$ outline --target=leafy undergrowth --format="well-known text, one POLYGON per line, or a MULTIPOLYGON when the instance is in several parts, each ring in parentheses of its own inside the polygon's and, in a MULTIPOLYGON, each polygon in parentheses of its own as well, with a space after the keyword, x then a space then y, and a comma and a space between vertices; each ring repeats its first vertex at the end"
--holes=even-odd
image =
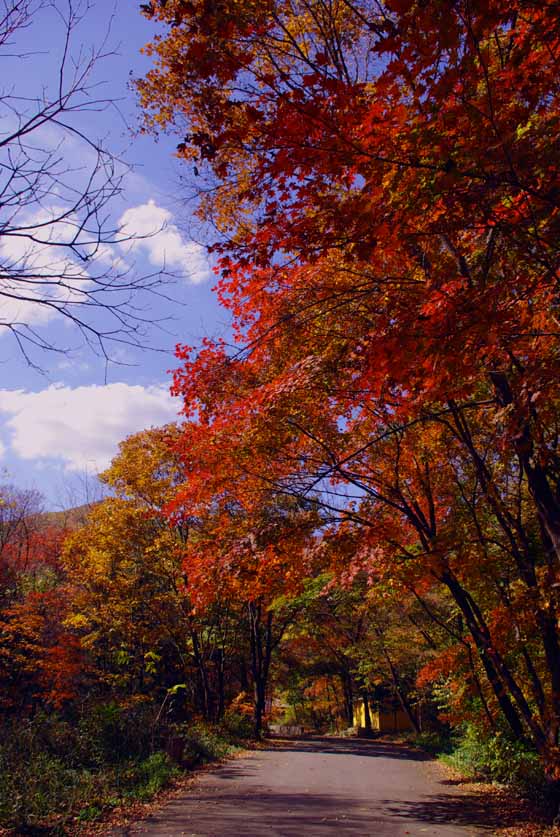
POLYGON ((500 783, 512 788, 520 794, 540 803, 547 804, 549 793, 545 776, 538 754, 524 743, 501 731, 491 734, 470 723, 465 726, 455 741, 455 746, 449 748, 447 752, 440 750, 440 757, 465 775, 500 783))
POLYGON ((438 759, 438 766, 444 777, 441 783, 453 787, 464 796, 466 806, 471 806, 474 817, 478 812, 482 824, 495 828, 492 833, 501 837, 560 837, 560 828, 550 824, 558 810, 558 787, 554 788, 547 782, 537 754, 528 746, 501 731, 491 734, 473 725, 466 725, 451 736, 444 733, 429 732, 407 737, 407 742, 419 747, 438 759))
POLYGON ((469 811, 474 821, 488 828, 492 828, 491 833, 497 837, 560 837, 560 828, 550 824, 550 812, 529 798, 522 796, 511 787, 467 777, 444 761, 439 761, 436 765, 440 782, 462 796, 464 802, 462 806, 464 810, 469 811))
POLYGON ((146 811, 147 806, 166 789, 176 787, 185 781, 190 769, 236 754, 243 741, 226 726, 209 726, 197 723, 176 725, 163 735, 155 736, 149 723, 112 705, 99 708, 80 723, 71 723, 59 717, 39 717, 14 731, 5 730, 0 750, 0 835, 82 835, 99 833, 96 824, 112 818, 118 823, 129 810, 135 814, 146 811))

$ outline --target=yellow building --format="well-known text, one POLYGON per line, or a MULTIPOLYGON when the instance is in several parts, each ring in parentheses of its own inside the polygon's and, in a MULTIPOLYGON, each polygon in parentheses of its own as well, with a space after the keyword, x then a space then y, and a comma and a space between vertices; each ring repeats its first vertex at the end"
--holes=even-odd
MULTIPOLYGON (((387 732, 412 731, 413 728, 407 715, 401 708, 396 708, 389 705, 382 706, 376 709, 370 703, 370 713, 372 729, 378 732, 387 732)), ((354 704, 354 726, 361 728, 365 728, 365 719, 364 704, 361 699, 354 704)))

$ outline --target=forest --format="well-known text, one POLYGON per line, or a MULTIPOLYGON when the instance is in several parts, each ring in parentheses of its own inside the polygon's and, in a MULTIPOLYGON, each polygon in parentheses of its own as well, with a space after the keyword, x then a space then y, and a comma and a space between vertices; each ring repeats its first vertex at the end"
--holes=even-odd
POLYGON ((464 768, 558 806, 560 779, 560 248, 560 6, 543 0, 150 0, 141 11, 154 26, 149 73, 135 82, 144 134, 173 136, 185 186, 192 192, 215 266, 215 291, 231 329, 194 347, 179 343, 170 383, 182 420, 128 436, 102 476, 106 498, 65 514, 43 513, 38 495, 5 482, 0 489, 0 823, 11 828, 51 827, 70 834, 128 800, 149 798, 181 770, 226 753, 281 723, 339 735, 355 726, 357 705, 364 707, 363 735, 372 734, 372 714, 382 706, 400 709, 417 744, 448 755, 464 768))

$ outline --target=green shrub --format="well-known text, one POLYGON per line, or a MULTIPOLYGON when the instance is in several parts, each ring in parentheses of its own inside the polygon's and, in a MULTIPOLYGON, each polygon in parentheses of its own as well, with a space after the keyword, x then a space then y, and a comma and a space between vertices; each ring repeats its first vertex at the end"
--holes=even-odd
POLYGON ((198 749, 203 761, 213 761, 225 757, 232 749, 231 743, 225 739, 218 729, 214 729, 202 724, 197 724, 189 727, 189 739, 198 749))
MULTIPOLYGON (((80 717, 38 714, 31 720, 23 720, 0 729, 0 825, 27 829, 39 826, 44 821, 63 823, 92 821, 105 811, 131 799, 149 800, 179 773, 179 768, 162 749, 164 733, 155 722, 158 707, 140 704, 124 709, 114 702, 88 706, 80 717)), ((236 748, 233 743, 245 734, 245 717, 230 713, 223 727, 198 724, 183 724, 171 730, 173 737, 184 740, 184 762, 211 761, 222 758, 236 748)))
POLYGON ((237 749, 231 740, 231 736, 226 733, 224 729, 219 726, 210 726, 200 723, 186 723, 175 726, 175 734, 184 741, 184 759, 194 762, 199 761, 208 762, 220 759, 237 749))
POLYGON ((172 762, 166 754, 158 751, 141 761, 129 763, 118 775, 118 784, 123 797, 137 799, 144 801, 152 798, 156 793, 169 784, 172 779, 179 774, 179 769, 172 762))
POLYGON ((222 723, 225 734, 235 740, 245 740, 253 738, 253 720, 250 715, 232 710, 228 710, 225 714, 222 723))
POLYGON ((433 755, 439 755, 452 753, 453 748, 453 740, 448 732, 426 731, 414 735, 410 740, 415 744, 427 752, 433 755))
POLYGON ((79 722, 79 753, 83 764, 100 765, 119 762, 126 759, 147 757, 153 748, 154 742, 154 708, 142 704, 124 709, 114 702, 92 706, 82 717, 79 722))
POLYGON ((65 815, 71 810, 77 798, 88 795, 89 787, 81 787, 79 772, 66 766, 62 761, 47 754, 34 752, 28 757, 21 755, 18 763, 8 763, 0 757, 0 821, 6 824, 19 826, 37 823, 54 813, 65 815))
POLYGON ((464 727, 457 746, 446 761, 468 775, 475 776, 513 786, 524 792, 536 793, 546 785, 545 778, 538 754, 524 742, 515 739, 502 730, 492 733, 469 724, 464 727))
POLYGON ((144 760, 126 762, 115 768, 93 771, 68 769, 60 760, 37 754, 27 763, 23 760, 17 765, 7 765, 0 763, 0 822, 5 825, 18 827, 34 825, 54 815, 66 821, 76 813, 80 822, 95 819, 108 809, 116 806, 129 799, 147 801, 168 784, 180 772, 164 752, 156 752, 144 760))
POLYGON ((116 705, 97 706, 74 724, 56 715, 38 715, 33 719, 0 729, 0 826, 33 829, 46 820, 59 822, 61 827, 75 817, 82 821, 95 819, 104 811, 117 805, 129 798, 148 800, 171 780, 179 771, 164 752, 149 752, 153 738, 149 724, 140 732, 141 711, 121 711, 116 705))
POLYGON ((78 822, 86 822, 93 821, 97 819, 101 816, 103 812, 102 808, 96 805, 89 805, 80 811, 77 817, 78 822))

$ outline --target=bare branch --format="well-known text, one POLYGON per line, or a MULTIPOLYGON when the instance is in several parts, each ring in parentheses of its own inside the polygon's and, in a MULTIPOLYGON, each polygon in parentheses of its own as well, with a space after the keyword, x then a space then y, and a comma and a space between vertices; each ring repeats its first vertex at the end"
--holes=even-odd
POLYGON ((9 334, 25 360, 36 367, 35 354, 50 351, 66 351, 70 348, 59 343, 48 326, 58 318, 70 324, 79 340, 103 358, 110 357, 108 345, 115 342, 144 347, 157 320, 150 309, 155 298, 168 299, 164 289, 175 278, 164 270, 142 276, 126 261, 122 246, 136 240, 112 218, 114 203, 122 194, 129 166, 99 140, 87 134, 82 116, 112 108, 114 103, 99 96, 94 74, 100 62, 111 55, 106 36, 100 46, 89 49, 76 42, 76 29, 89 9, 89 3, 70 0, 0 0, 0 58, 3 62, 5 79, 15 77, 9 70, 9 61, 14 55, 19 34, 46 15, 56 16, 60 25, 59 61, 50 86, 42 86, 34 96, 24 95, 17 89, 0 89, 0 333, 9 334))

